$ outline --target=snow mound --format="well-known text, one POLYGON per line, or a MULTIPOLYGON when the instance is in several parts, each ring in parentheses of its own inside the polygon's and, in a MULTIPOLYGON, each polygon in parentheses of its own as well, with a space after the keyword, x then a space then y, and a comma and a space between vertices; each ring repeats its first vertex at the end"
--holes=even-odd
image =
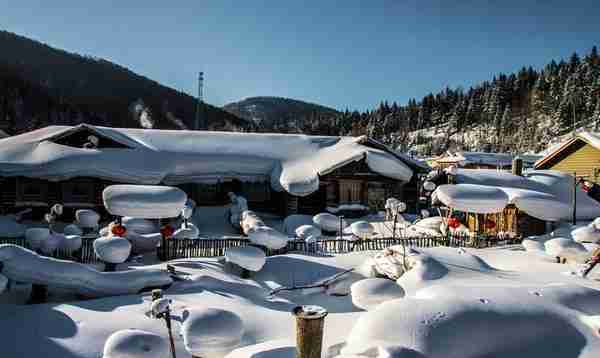
POLYGON ((570 239, 562 238, 556 238, 546 241, 544 244, 545 250, 547 254, 553 257, 562 257, 575 259, 579 257, 588 253, 588 252, 583 245, 570 239))
POLYGON ((363 239, 367 239, 372 237, 374 233, 375 229, 373 225, 366 221, 357 221, 350 225, 351 230, 353 235, 354 235, 359 238, 363 239))
POLYGON ((460 211, 479 213, 495 213, 503 211, 509 201, 508 195, 502 190, 498 188, 483 185, 469 184, 458 184, 450 185, 446 184, 438 187, 435 192, 438 199, 447 206, 460 211))
POLYGON ((160 357, 166 357, 170 356, 170 349, 167 341, 160 336, 156 334, 136 329, 126 329, 113 333, 107 340, 104 347, 103 358, 137 358, 160 357))
POLYGON ((239 316, 232 312, 215 308, 200 308, 187 311, 183 314, 185 318, 181 328, 181 332, 183 337, 186 350, 195 356, 204 357, 222 356, 230 352, 240 344, 244 333, 244 328, 243 323, 239 316))
POLYGON ((391 280, 382 278, 368 278, 354 283, 350 288, 353 304, 358 307, 365 310, 372 310, 380 304, 390 300, 404 297, 404 290, 395 282, 391 280))
POLYGON ((264 246, 270 249, 274 249, 275 250, 280 249, 286 246, 289 240, 287 236, 272 228, 267 226, 258 226, 249 229, 248 234, 248 238, 253 244, 258 245, 264 246))
POLYGON ((255 212, 246 210, 242 213, 241 220, 241 227, 244 234, 248 235, 251 230, 255 228, 266 226, 262 220, 255 212))
POLYGON ((583 243, 581 242, 600 243, 600 230, 597 229, 595 225, 595 221, 586 226, 577 228, 571 232, 571 236, 576 242, 583 243))
POLYGON ((76 211, 75 215, 78 226, 82 228, 98 228, 98 223, 100 219, 100 215, 93 210, 89 209, 81 209, 76 211))
POLYGON ((513 204, 519 209, 523 211, 529 215, 545 221, 559 221, 564 218, 569 216, 572 211, 571 205, 568 203, 561 202, 556 196, 538 191, 523 189, 518 189, 501 187, 500 189, 507 193, 509 197, 509 202, 513 204))
POLYGON ((425 228, 433 230, 439 230, 440 226, 443 222, 443 218, 439 216, 436 216, 432 217, 428 217, 420 220, 415 223, 416 226, 425 228))
POLYGON ((0 216, 0 237, 9 238, 15 238, 24 236, 26 230, 25 226, 15 221, 15 217, 11 216, 0 216))
POLYGON ((192 223, 188 223, 186 227, 183 223, 180 228, 175 231, 172 238, 177 239, 197 239, 199 236, 199 231, 197 227, 192 223))
POLYGON ((170 306, 172 302, 172 300, 167 298, 160 298, 160 299, 153 301, 151 305, 151 312, 154 317, 166 312, 170 309, 170 306))
POLYGON ((41 249, 44 241, 50 236, 50 232, 48 228, 28 228, 25 233, 26 241, 28 242, 29 246, 32 250, 37 250, 41 249))
POLYGON ((534 252, 545 251, 545 249, 544 242, 537 239, 537 237, 529 237, 525 239, 524 239, 521 244, 525 249, 527 251, 534 252))
POLYGON ((235 247, 227 248, 225 252, 225 258, 227 262, 230 262, 250 271, 259 271, 264 265, 266 261, 266 254, 261 250, 255 247, 248 246, 246 247, 235 247))
POLYGON ((320 229, 312 225, 302 225, 295 230, 295 235, 298 239, 307 241, 311 241, 318 240, 322 235, 322 233, 320 229))
POLYGON ((134 231, 127 230, 125 234, 125 238, 130 242, 131 246, 131 252, 137 254, 147 253, 155 250, 161 241, 162 237, 161 233, 140 234, 134 231))
POLYGON ((103 197, 104 205, 110 214, 120 216, 127 216, 150 219, 167 218, 178 217, 187 200, 187 195, 180 189, 175 187, 142 185, 113 185, 106 188, 103 192, 103 197))
POLYGON ((141 218, 127 217, 123 217, 121 221, 122 225, 126 227, 127 231, 133 231, 139 234, 150 234, 160 232, 157 224, 149 220, 141 218))
POLYGON ((76 224, 70 224, 66 226, 65 226, 63 230, 63 233, 66 235, 81 235, 84 233, 83 232, 80 227, 76 224))
POLYGON ((65 235, 58 233, 50 233, 46 239, 41 242, 40 251, 46 255, 50 255, 60 247, 62 246, 65 239, 65 235))
POLYGON ((65 235, 64 239, 61 244, 60 248, 70 253, 71 253, 78 250, 82 247, 82 239, 80 235, 65 235))
MULTIPOLYGON (((337 232, 340 228, 340 219, 338 216, 328 213, 321 213, 313 216, 313 222, 324 231, 331 232, 337 232)), ((342 219, 341 222, 342 230, 348 226, 345 220, 342 219)))
POLYGON ((8 278, 5 276, 1 274, 0 275, 0 294, 2 294, 6 289, 8 285, 8 278))
POLYGON ((101 261, 110 263, 119 264, 125 262, 131 253, 132 246, 128 239, 114 236, 112 237, 102 237, 95 240, 94 239, 93 246, 96 255, 101 261))
POLYGON ((286 235, 291 236, 295 235, 297 228, 304 225, 313 225, 313 216, 307 215, 293 214, 295 215, 290 215, 285 218, 283 222, 283 230, 286 235))
POLYGON ((534 304, 536 296, 530 295, 531 299, 524 302, 511 302, 507 298, 491 300, 489 304, 476 299, 468 300, 463 299, 423 300, 410 298, 400 299, 384 302, 375 309, 360 316, 347 339, 347 344, 342 350, 343 355, 361 354, 373 348, 390 346, 401 347, 410 352, 409 357, 447 358, 480 357, 557 357, 578 356, 586 343, 585 332, 589 330, 558 308, 550 307, 540 304, 534 304), (464 332, 469 332, 467 339, 464 332))
POLYGON ((12 280, 22 282, 45 285, 64 289, 89 297, 98 297, 127 294, 136 294, 142 289, 148 287, 158 287, 171 284, 172 280, 168 273, 158 270, 142 269, 114 272, 100 272, 86 265, 69 261, 61 260, 38 255, 32 251, 18 246, 5 244, 0 246, 0 260, 4 265, 2 273, 12 280))
POLYGON ((229 353, 225 358, 296 358, 296 347, 295 342, 284 339, 279 340, 273 340, 238 348, 229 353))

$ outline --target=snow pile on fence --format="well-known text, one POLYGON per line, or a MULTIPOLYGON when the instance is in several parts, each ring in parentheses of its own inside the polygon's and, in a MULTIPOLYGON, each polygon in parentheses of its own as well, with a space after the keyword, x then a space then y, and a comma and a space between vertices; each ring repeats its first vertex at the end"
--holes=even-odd
POLYGON ((186 350, 194 356, 203 357, 221 357, 235 349, 241 342, 244 332, 244 326, 242 321, 239 316, 232 312, 215 308, 199 308, 186 311, 181 329, 181 333, 183 337, 186 350))
POLYGON ((197 239, 199 236, 199 231, 197 227, 192 223, 187 222, 187 226, 185 223, 182 223, 181 227, 176 230, 173 235, 174 240, 175 239, 197 239))
POLYGON ((41 256, 27 249, 13 245, 0 245, 0 261, 3 265, 2 273, 12 280, 61 288, 84 296, 95 297, 128 294, 134 294, 147 287, 158 287, 172 284, 172 278, 165 272, 156 270, 142 269, 114 272, 100 272, 86 265, 68 261, 55 259, 41 256))
POLYGON ((93 245, 94 251, 96 255, 101 261, 109 263, 118 264, 125 262, 131 253, 132 246, 129 240, 115 236, 109 236, 105 237, 101 237, 93 241, 93 245))
POLYGON ((121 219, 122 225, 129 231, 133 231, 139 234, 150 234, 160 232, 157 224, 150 220, 126 216, 121 219))
POLYGON ((171 354, 169 346, 166 340, 159 335, 141 330, 135 329, 127 329, 113 333, 106 342, 104 347, 103 358, 132 358, 167 357, 171 354))
POLYGON ((66 235, 82 235, 83 233, 82 229, 76 224, 69 224, 64 227, 63 232, 66 235))
POLYGON ((314 224, 313 220, 313 216, 307 215, 294 214, 286 217, 283 222, 283 230, 286 235, 291 236, 295 235, 296 229, 304 225, 312 225, 314 224))
POLYGON ((89 209, 81 209, 76 211, 75 215, 76 217, 76 221, 77 225, 81 228, 97 228, 99 224, 100 216, 98 213, 93 210, 89 209))
POLYGON ((354 236, 360 239, 367 239, 371 238, 374 234, 375 233, 375 229, 373 225, 366 221, 359 221, 352 223, 350 226, 351 231, 354 236))
POLYGON ((103 199, 106 210, 113 215, 152 219, 178 217, 187 200, 187 195, 179 188, 163 186, 135 185, 113 185, 106 188, 103 192, 103 199))
POLYGON ((160 232, 158 232, 147 234, 140 234, 134 231, 127 230, 125 234, 125 239, 130 242, 131 246, 131 253, 138 254, 148 253, 154 251, 161 242, 162 236, 160 232))
POLYGON ((250 271, 259 271, 264 265, 266 261, 266 254, 261 250, 255 247, 249 246, 244 247, 235 247, 227 248, 225 252, 225 261, 232 263, 250 271))
POLYGON ((295 235, 298 239, 303 240, 307 242, 313 242, 321 238, 322 234, 321 230, 318 228, 312 225, 302 225, 295 230, 295 235))
POLYGON ((260 227, 266 226, 262 220, 255 212, 251 211, 243 211, 241 218, 241 227, 244 234, 248 235, 251 230, 255 228, 260 227))
POLYGON ((404 182, 409 182, 413 174, 411 168, 415 165, 383 145, 365 137, 327 137, 303 135, 196 131, 145 130, 101 127, 84 124, 77 126, 52 126, 2 140, 0 144, 0 175, 36 177, 53 180, 62 180, 74 177, 98 177, 117 182, 176 185, 184 183, 212 183, 231 177, 248 182, 269 181, 275 191, 285 190, 291 194, 299 196, 308 195, 319 189, 319 177, 328 173, 345 164, 364 159, 368 167, 378 174, 404 182), (112 148, 84 149, 57 144, 52 140, 81 129, 94 132, 99 136, 119 143, 128 148, 112 148))
POLYGON ((277 250, 285 247, 290 239, 287 236, 272 228, 267 226, 256 226, 248 229, 248 238, 250 242, 256 245, 264 246, 270 249, 277 250))
POLYGON ((313 222, 324 231, 329 232, 338 232, 340 229, 340 224, 342 229, 346 228, 348 226, 347 222, 343 219, 341 219, 337 216, 329 213, 321 213, 313 216, 313 222))

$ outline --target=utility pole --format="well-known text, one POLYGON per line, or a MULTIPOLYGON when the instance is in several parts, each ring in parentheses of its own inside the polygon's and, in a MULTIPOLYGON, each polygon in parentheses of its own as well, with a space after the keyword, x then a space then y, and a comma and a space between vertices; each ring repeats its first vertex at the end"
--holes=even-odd
POLYGON ((198 81, 198 93, 196 111, 194 130, 206 129, 205 127, 206 125, 203 111, 204 109, 203 92, 204 72, 199 72, 198 81))

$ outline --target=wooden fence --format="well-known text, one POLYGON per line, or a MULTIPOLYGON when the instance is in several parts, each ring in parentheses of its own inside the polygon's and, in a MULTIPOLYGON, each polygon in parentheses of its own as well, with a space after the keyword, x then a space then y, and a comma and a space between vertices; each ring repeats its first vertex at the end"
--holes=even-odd
MULTIPOLYGON (((517 238, 511 241, 500 241, 486 237, 473 237, 457 235, 443 237, 395 238, 380 238, 354 241, 334 239, 324 239, 311 243, 300 240, 291 240, 286 247, 278 250, 272 250, 263 248, 268 256, 286 253, 326 254, 338 254, 356 251, 381 250, 391 246, 404 244, 408 247, 423 248, 440 246, 453 247, 462 247, 479 248, 520 242, 517 238)), ((237 238, 235 239, 171 239, 163 240, 158 250, 158 257, 163 261, 185 258, 206 257, 214 257, 223 256, 227 248, 252 245, 248 238, 237 238)))
MULTIPOLYGON (((54 258, 68 260, 87 264, 101 262, 96 256, 93 247, 93 242, 96 238, 96 236, 84 237, 82 239, 82 247, 78 250, 74 252, 69 252, 65 250, 57 250, 48 256, 54 258)), ((31 249, 23 236, 18 238, 0 238, 0 244, 11 244, 31 249)))

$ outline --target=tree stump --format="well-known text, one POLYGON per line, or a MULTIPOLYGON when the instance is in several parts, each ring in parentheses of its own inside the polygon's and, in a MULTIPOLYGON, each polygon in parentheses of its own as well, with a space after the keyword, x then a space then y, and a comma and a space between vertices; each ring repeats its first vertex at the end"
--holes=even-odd
POLYGON ((296 318, 296 358, 321 358, 323 335, 324 319, 327 315, 327 311, 323 308, 318 306, 298 306, 293 309, 292 313, 296 318))

